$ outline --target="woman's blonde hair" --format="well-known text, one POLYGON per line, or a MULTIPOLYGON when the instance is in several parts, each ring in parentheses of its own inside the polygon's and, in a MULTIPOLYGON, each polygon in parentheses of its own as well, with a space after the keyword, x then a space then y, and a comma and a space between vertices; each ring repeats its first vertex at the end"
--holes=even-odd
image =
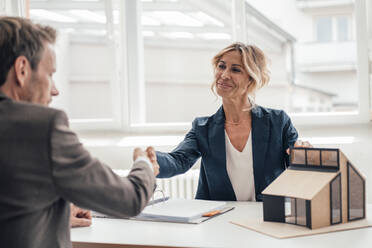
MULTIPOLYGON (((256 91, 261 88, 267 84, 270 78, 270 73, 267 67, 267 58, 261 49, 253 45, 246 45, 242 43, 238 42, 230 45, 222 50, 212 59, 212 63, 216 71, 217 66, 223 55, 229 52, 234 51, 238 51, 241 55, 243 65, 245 70, 249 76, 250 84, 248 88, 248 94, 250 98, 252 105, 254 100, 256 91)), ((212 91, 215 92, 216 82, 216 78, 211 87, 212 91)))

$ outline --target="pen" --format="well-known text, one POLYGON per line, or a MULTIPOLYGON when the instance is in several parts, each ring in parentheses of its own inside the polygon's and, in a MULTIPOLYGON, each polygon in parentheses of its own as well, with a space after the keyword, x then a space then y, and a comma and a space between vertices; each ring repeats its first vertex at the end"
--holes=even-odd
POLYGON ((211 211, 203 214, 202 217, 210 217, 221 213, 221 211, 219 210, 213 210, 215 211, 211 211))

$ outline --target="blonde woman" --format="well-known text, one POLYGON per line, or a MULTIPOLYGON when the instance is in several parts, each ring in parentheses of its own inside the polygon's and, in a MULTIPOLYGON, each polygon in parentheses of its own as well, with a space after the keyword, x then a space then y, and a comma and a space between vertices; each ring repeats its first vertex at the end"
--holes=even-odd
POLYGON ((267 60, 263 52, 255 46, 235 43, 220 51, 212 60, 215 71, 215 79, 211 87, 222 99, 222 105, 214 115, 207 117, 200 117, 195 119, 192 124, 192 128, 187 134, 182 142, 171 153, 155 152, 150 146, 147 150, 153 161, 157 160, 160 167, 159 178, 165 178, 186 172, 201 157, 200 175, 196 197, 197 199, 239 201, 260 201, 262 191, 277 177, 285 170, 288 160, 288 148, 295 146, 307 146, 311 144, 297 141, 298 134, 285 111, 266 108, 255 104, 253 99, 257 90, 266 85, 269 80, 269 73, 267 67, 267 60))

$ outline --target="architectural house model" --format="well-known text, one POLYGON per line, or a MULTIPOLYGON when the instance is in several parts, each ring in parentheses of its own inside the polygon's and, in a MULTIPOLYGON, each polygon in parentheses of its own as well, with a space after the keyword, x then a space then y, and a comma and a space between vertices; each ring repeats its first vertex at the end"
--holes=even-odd
POLYGON ((357 169, 339 149, 311 148, 292 148, 290 155, 290 166, 275 180, 263 191, 263 211, 264 221, 270 221, 288 223, 307 227, 313 229, 336 224, 362 219, 366 217, 366 202, 365 179, 357 169))

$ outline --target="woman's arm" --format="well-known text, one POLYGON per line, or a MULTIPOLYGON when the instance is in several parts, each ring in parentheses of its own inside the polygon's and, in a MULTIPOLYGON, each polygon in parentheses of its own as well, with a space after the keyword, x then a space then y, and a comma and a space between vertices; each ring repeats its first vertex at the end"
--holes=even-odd
POLYGON ((283 134, 284 135, 283 140, 284 144, 283 145, 286 151, 286 158, 285 158, 287 168, 289 165, 289 160, 290 148, 297 147, 312 147, 312 145, 307 141, 298 140, 298 134, 289 117, 284 113, 287 119, 286 123, 284 127, 283 134))
POLYGON ((283 146, 285 155, 285 159, 286 167, 290 166, 289 165, 289 154, 290 148, 294 147, 298 138, 298 134, 297 131, 293 125, 289 116, 284 112, 285 124, 283 130, 283 146))
POLYGON ((195 119, 192 124, 192 128, 186 135, 184 139, 172 152, 168 153, 161 152, 157 151, 156 153, 157 161, 160 167, 160 172, 157 177, 160 178, 166 178, 174 176, 180 174, 184 173, 192 167, 201 155, 198 144, 195 130, 196 124, 195 119))

